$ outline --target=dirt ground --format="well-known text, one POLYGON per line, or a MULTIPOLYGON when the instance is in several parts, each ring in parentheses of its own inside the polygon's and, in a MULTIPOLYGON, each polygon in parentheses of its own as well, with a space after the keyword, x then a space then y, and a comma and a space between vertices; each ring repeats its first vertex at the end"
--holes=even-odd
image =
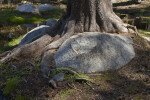
MULTIPOLYGON (((16 88, 12 91, 10 93, 8 96, 9 97, 16 100, 70 100, 150 100, 150 43, 139 36, 133 36, 134 46, 134 47, 136 54, 135 58, 127 65, 122 68, 115 71, 109 71, 97 73, 98 75, 85 75, 88 76, 93 81, 98 84, 84 83, 75 82, 73 79, 68 79, 62 82, 56 83, 58 84, 58 88, 54 89, 50 87, 48 83, 48 79, 43 78, 39 66, 39 61, 35 59, 37 58, 36 57, 31 59, 19 59, 15 58, 8 62, 2 65, 0 65, 0 89, 3 89, 2 90, 6 87, 7 81, 6 79, 11 78, 17 76, 19 76, 21 81, 19 83, 16 88), (30 61, 34 63, 35 65, 34 67, 30 64, 27 62, 30 61), (16 69, 12 68, 12 64, 16 66, 17 67, 16 69), (22 99, 17 99, 20 97, 22 99)), ((124 7, 132 8, 136 9, 134 8, 145 5, 143 4, 136 4, 132 5, 120 6, 116 10, 124 9, 124 7)), ((149 7, 146 3, 145 6, 149 7)), ((138 8, 137 10, 134 11, 138 11, 138 8)))

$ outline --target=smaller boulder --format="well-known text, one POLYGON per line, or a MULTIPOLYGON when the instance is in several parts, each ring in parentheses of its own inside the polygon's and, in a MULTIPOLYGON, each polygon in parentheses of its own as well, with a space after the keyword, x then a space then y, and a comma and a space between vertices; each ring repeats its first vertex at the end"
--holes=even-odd
POLYGON ((53 19, 49 19, 46 23, 46 25, 53 27, 57 22, 57 20, 53 19))
POLYGON ((57 84, 52 78, 49 82, 49 86, 55 89, 57 88, 57 84))
POLYGON ((56 9, 61 9, 59 8, 51 5, 45 4, 43 5, 41 5, 36 8, 40 11, 46 11, 56 9))
POLYGON ((28 3, 21 5, 15 9, 18 11, 27 13, 31 13, 40 15, 40 13, 38 9, 32 4, 31 3, 28 3))
POLYGON ((24 45, 32 42, 36 40, 42 36, 49 33, 50 27, 45 25, 42 25, 33 29, 23 36, 23 38, 18 45, 21 46, 19 45, 24 45))
POLYGON ((63 81, 64 79, 64 73, 60 73, 56 74, 53 78, 53 80, 57 81, 60 82, 58 81, 63 81))

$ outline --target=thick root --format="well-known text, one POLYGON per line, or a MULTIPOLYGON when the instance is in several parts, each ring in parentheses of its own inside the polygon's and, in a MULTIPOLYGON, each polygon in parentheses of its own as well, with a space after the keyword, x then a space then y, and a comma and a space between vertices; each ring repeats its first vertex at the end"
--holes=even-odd
POLYGON ((137 29, 136 26, 131 25, 127 24, 127 26, 126 26, 128 30, 131 29, 133 30, 136 36, 138 36, 138 34, 139 34, 137 29))
POLYGON ((44 54, 42 59, 41 60, 40 66, 41 70, 45 76, 49 76, 50 69, 54 66, 54 61, 53 56, 56 51, 57 50, 48 50, 50 51, 46 51, 44 54))
POLYGON ((37 55, 40 51, 41 53, 42 48, 43 48, 52 42, 52 40, 53 40, 51 36, 47 35, 45 35, 35 41, 29 44, 28 44, 14 48, 13 50, 8 52, 8 51, 3 53, 3 54, 0 55, 0 63, 3 63, 12 58, 25 57, 31 57, 37 55))
POLYGON ((39 58, 41 58, 41 63, 40 64, 41 70, 44 74, 44 75, 48 76, 48 74, 50 70, 51 67, 55 66, 54 63, 54 58, 53 60, 54 56, 53 58, 55 52, 56 52, 58 48, 62 45, 62 43, 73 35, 74 34, 68 34, 70 33, 66 34, 61 38, 51 43, 44 48, 41 53, 40 52, 39 58))

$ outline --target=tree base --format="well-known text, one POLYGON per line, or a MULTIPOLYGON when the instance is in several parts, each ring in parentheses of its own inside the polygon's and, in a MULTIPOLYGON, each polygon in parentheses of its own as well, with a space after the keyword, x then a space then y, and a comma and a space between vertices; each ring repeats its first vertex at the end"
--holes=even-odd
POLYGON ((14 57, 21 57, 26 58, 24 57, 39 56, 40 59, 41 57, 41 66, 43 67, 42 71, 47 73, 47 72, 51 65, 50 60, 52 60, 53 56, 52 58, 53 55, 65 40, 76 34, 87 32, 93 32, 112 33, 128 33, 130 32, 128 28, 130 28, 129 25, 124 24, 120 18, 113 12, 112 7, 110 0, 68 0, 68 4, 67 11, 62 17, 56 24, 55 26, 50 29, 51 36, 47 35, 42 36, 41 38, 29 44, 24 45, 16 48, 11 51, 5 53, 0 55, 0 63, 3 63, 10 59, 14 57), (54 37, 58 35, 62 36, 61 37, 60 39, 57 40, 56 39, 51 37, 54 37))

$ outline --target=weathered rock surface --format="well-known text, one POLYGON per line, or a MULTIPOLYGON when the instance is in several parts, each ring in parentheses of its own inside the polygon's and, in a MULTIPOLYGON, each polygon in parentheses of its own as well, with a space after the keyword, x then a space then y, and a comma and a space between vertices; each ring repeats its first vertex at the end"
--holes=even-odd
POLYGON ((57 22, 57 20, 53 19, 49 19, 46 23, 46 25, 53 27, 57 22))
POLYGON ((55 54, 54 57, 55 63, 57 67, 71 67, 75 69, 80 72, 85 73, 89 73, 103 71, 110 70, 114 70, 122 67, 131 61, 132 57, 133 59, 135 55, 134 49, 132 45, 132 41, 133 42, 131 38, 126 36, 116 35, 109 34, 95 33, 90 32, 84 34, 73 36, 70 39, 66 40, 55 54))
POLYGON ((59 73, 57 74, 52 78, 54 79, 52 80, 59 81, 57 82, 62 81, 64 80, 64 74, 63 73, 59 73))
POLYGON ((40 11, 46 11, 55 9, 59 9, 59 8, 51 5, 45 4, 43 5, 41 5, 36 8, 40 11))
POLYGON ((50 29, 50 27, 45 25, 40 25, 42 26, 37 27, 30 31, 26 34, 23 36, 23 38, 18 45, 24 45, 32 42, 36 40, 42 36, 49 33, 50 29))
POLYGON ((39 14, 40 16, 40 13, 38 9, 32 4, 31 3, 28 3, 21 5, 15 9, 18 11, 28 13, 39 14))

